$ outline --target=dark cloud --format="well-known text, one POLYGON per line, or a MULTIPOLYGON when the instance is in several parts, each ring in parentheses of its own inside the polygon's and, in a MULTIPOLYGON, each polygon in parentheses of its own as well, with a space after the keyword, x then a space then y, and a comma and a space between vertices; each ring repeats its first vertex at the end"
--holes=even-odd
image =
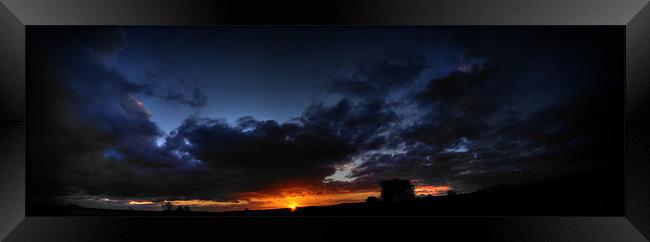
POLYGON ((403 137, 414 142, 420 141, 435 145, 445 145, 462 137, 474 138, 487 128, 486 119, 495 111, 497 100, 503 97, 492 96, 492 93, 486 91, 486 86, 491 77, 488 70, 476 70, 468 73, 455 71, 443 78, 431 80, 426 90, 419 94, 417 98, 426 109, 424 117, 419 123, 403 131, 403 137))
POLYGON ((280 184, 300 184, 307 185, 320 184, 323 178, 333 173, 333 166, 344 161, 347 155, 354 152, 355 148, 339 135, 334 134, 329 129, 307 128, 303 125, 289 123, 279 124, 274 121, 259 121, 248 118, 240 119, 237 126, 232 127, 223 121, 204 118, 189 118, 167 139, 166 148, 187 152, 211 169, 214 176, 223 177, 224 188, 236 192, 250 191, 280 184))
MULTIPOLYGON (((150 114, 136 96, 148 88, 132 82, 111 67, 107 55, 115 55, 125 45, 124 34, 121 29, 111 28, 86 30, 82 29, 55 31, 51 29, 39 31, 30 40, 31 51, 38 54, 41 58, 30 58, 30 68, 34 74, 29 90, 41 100, 30 107, 34 114, 30 120, 38 123, 33 129, 39 141, 33 148, 40 151, 36 153, 30 171, 34 180, 41 184, 35 194, 57 194, 74 193, 105 194, 116 191, 111 187, 124 188, 118 194, 124 194, 143 186, 158 186, 143 179, 143 184, 134 184, 136 179, 149 172, 179 167, 186 162, 183 158, 156 146, 155 140, 163 134, 156 124, 150 120, 150 114)), ((140 189, 138 194, 143 193, 151 189, 140 189)))
POLYGON ((321 103, 309 106, 303 115, 300 119, 307 127, 314 129, 322 129, 329 130, 340 136, 344 136, 349 143, 368 148, 382 143, 382 132, 388 131, 395 124, 399 121, 398 115, 390 109, 384 101, 377 100, 354 102, 347 99, 343 99, 331 107, 325 106, 321 103))
MULTIPOLYGON (((415 90, 412 100, 416 103, 421 113, 413 124, 399 129, 391 139, 393 145, 382 147, 389 152, 371 153, 365 156, 365 162, 353 171, 353 177, 380 179, 396 177, 408 177, 439 184, 449 182, 465 190, 475 190, 492 184, 522 182, 523 173, 532 174, 538 178, 556 174, 612 169, 617 152, 612 152, 613 143, 602 141, 616 137, 616 130, 603 130, 602 127, 614 127, 617 105, 621 105, 618 91, 622 88, 610 86, 618 79, 612 72, 623 73, 620 68, 610 66, 602 70, 603 76, 594 75, 588 65, 603 65, 604 61, 595 61, 580 55, 589 56, 585 49, 604 48, 614 40, 606 39, 587 47, 582 45, 575 33, 558 31, 574 38, 567 42, 560 42, 542 34, 512 34, 494 35, 468 34, 457 38, 461 50, 457 68, 445 75, 438 75, 430 79, 423 89, 415 90)), ((612 51, 609 56, 613 58, 618 55, 612 51)), ((599 35, 588 31, 587 36, 599 35)))
POLYGON ((173 68, 167 65, 173 65, 169 63, 161 66, 154 71, 147 71, 145 79, 141 82, 146 83, 147 88, 144 93, 148 95, 183 104, 187 105, 193 108, 203 107, 207 101, 207 96, 202 89, 203 87, 200 81, 189 81, 182 74, 174 72, 173 68))
POLYGON ((340 77, 332 81, 331 91, 354 97, 371 98, 380 98, 393 88, 403 87, 413 81, 420 76, 420 73, 428 67, 424 56, 413 54, 405 51, 393 50, 380 57, 370 57, 363 59, 358 62, 355 70, 351 75, 340 77))

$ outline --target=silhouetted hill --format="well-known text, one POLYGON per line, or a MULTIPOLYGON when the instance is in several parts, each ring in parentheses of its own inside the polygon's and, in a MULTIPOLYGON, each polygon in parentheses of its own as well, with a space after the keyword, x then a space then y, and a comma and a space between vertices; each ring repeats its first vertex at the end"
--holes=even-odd
POLYGON ((561 216, 620 216, 623 211, 622 188, 619 183, 612 183, 595 174, 564 176, 536 181, 523 184, 507 185, 498 185, 470 193, 447 196, 435 196, 419 197, 411 200, 388 203, 384 202, 372 203, 348 203, 326 206, 300 207, 294 212, 287 208, 263 210, 230 211, 224 212, 148 211, 120 210, 85 208, 75 205, 52 208, 48 211, 44 211, 43 215, 111 216, 396 216, 416 216, 420 215, 431 216, 561 216))

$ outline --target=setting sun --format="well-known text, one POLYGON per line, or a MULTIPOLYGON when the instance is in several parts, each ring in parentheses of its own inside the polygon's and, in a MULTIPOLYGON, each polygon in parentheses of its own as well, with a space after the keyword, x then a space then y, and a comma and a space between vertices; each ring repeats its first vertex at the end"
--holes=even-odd
POLYGON ((294 212, 297 210, 297 205, 295 204, 289 204, 289 207, 293 213, 294 212))

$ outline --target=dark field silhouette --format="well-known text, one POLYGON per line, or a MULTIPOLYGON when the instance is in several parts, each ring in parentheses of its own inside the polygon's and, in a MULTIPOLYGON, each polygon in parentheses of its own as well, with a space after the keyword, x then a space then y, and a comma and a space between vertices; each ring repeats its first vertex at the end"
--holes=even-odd
POLYGON ((409 181, 396 179, 381 182, 382 192, 381 198, 369 197, 365 202, 340 204, 328 206, 299 207, 294 211, 288 208, 261 210, 248 210, 217 212, 192 211, 190 207, 176 207, 169 204, 163 205, 161 211, 118 210, 85 208, 73 204, 61 207, 52 207, 39 213, 51 216, 222 216, 619 216, 622 212, 622 193, 617 183, 610 183, 596 174, 564 176, 533 181, 521 184, 499 185, 469 193, 460 194, 451 190, 444 196, 415 196, 412 185, 409 181))

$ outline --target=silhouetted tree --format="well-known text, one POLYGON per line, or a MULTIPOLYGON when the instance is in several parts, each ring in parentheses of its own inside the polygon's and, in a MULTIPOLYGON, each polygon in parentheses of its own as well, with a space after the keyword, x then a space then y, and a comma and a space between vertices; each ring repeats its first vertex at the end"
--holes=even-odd
POLYGON ((380 182, 381 192, 381 200, 385 202, 391 202, 407 200, 414 199, 415 197, 415 187, 409 180, 395 179, 390 180, 385 180, 380 182))
POLYGON ((447 191, 447 196, 453 196, 458 194, 459 193, 455 190, 452 189, 447 191))
POLYGON ((161 204, 161 206, 164 212, 165 211, 172 211, 173 207, 173 204, 170 202, 165 202, 161 204))
POLYGON ((375 205, 379 203, 380 202, 379 198, 373 196, 369 196, 366 200, 366 204, 371 205, 375 205))

